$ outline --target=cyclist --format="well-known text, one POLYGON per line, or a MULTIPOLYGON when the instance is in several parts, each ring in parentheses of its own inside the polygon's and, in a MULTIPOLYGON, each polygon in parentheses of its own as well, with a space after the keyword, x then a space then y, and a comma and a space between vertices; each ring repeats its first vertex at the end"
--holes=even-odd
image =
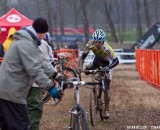
MULTIPOLYGON (((95 57, 92 63, 91 63, 85 67, 85 70, 90 70, 95 69, 101 66, 102 67, 103 67, 108 74, 107 82, 107 86, 105 86, 104 98, 105 100, 105 111, 103 116, 106 120, 107 119, 110 117, 109 110, 110 92, 110 84, 112 77, 112 68, 113 68, 119 64, 119 61, 112 48, 105 42, 106 36, 105 32, 101 29, 97 29, 93 34, 92 36, 92 40, 89 41, 86 45, 84 49, 81 57, 80 66, 81 70, 83 67, 83 65, 84 61, 88 54, 90 50, 95 54, 95 57)), ((100 75, 101 77, 100 73, 99 75, 95 77, 97 78, 95 79, 100 80, 100 75)), ((88 74, 90 73, 86 73, 84 74, 88 74)))

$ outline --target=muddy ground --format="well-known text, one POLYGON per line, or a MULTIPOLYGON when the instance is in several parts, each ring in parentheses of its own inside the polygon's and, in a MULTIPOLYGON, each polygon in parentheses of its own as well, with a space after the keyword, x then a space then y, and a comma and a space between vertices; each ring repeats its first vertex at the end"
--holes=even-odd
MULTIPOLYGON (((160 90, 158 90, 139 79, 139 77, 134 65, 119 65, 113 71, 113 78, 111 86, 111 94, 110 109, 111 117, 106 121, 100 122, 102 121, 97 121, 96 127, 91 127, 91 130, 136 130, 160 130, 160 90)), ((73 98, 73 93, 72 89, 67 89, 63 99, 57 106, 53 106, 51 101, 44 105, 44 111, 40 126, 40 130, 64 130, 69 125, 69 121, 70 115, 68 112, 72 105, 73 98)), ((88 112, 89 110, 89 90, 85 88, 81 88, 81 92, 80 94, 82 107, 83 105, 88 112)), ((83 76, 83 80, 89 80, 88 76, 83 76)), ((89 118, 89 113, 88 116, 89 118)))

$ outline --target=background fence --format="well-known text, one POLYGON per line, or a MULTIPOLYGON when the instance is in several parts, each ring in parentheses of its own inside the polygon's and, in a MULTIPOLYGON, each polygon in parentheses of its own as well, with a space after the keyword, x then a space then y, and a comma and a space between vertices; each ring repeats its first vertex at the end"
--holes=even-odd
POLYGON ((160 59, 159 61, 160 57, 160 50, 154 50, 140 49, 136 49, 136 66, 138 73, 139 71, 140 78, 144 80, 148 83, 159 89, 160 89, 160 59))

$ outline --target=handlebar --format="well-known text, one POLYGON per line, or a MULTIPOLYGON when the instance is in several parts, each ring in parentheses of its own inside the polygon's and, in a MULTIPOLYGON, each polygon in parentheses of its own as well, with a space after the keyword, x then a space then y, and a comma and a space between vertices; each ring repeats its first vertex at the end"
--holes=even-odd
POLYGON ((107 72, 102 68, 104 67, 99 67, 99 68, 92 70, 77 70, 79 69, 76 70, 78 74, 79 73, 92 73, 103 72, 107 72))
POLYGON ((105 72, 105 70, 101 70, 98 69, 94 70, 82 70, 79 72, 83 73, 87 72, 92 73, 101 72, 105 72))
MULTIPOLYGON (((98 85, 104 87, 104 83, 102 81, 96 82, 80 81, 79 82, 79 78, 71 78, 65 81, 62 81, 61 83, 61 87, 60 87, 63 92, 64 88, 64 85, 72 85, 76 86, 83 85, 98 85)), ((67 86, 66 88, 65 86, 65 90, 67 88, 71 88, 67 86)))

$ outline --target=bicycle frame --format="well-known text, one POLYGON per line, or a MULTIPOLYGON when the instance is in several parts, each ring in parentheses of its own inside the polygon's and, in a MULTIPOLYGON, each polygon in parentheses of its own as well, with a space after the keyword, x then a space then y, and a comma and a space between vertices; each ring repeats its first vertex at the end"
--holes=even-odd
MULTIPOLYGON (((74 103, 71 113, 70 127, 69 127, 71 130, 73 124, 73 129, 75 130, 79 130, 79 125, 82 125, 81 128, 82 126, 82 130, 89 130, 89 129, 86 117, 86 113, 84 109, 80 106, 80 97, 79 88, 80 86, 91 85, 101 85, 101 83, 99 82, 93 82, 79 81, 79 79, 77 78, 73 78, 68 80, 72 80, 70 81, 62 81, 61 84, 61 90, 63 93, 63 89, 64 85, 73 85, 74 93, 74 103), (81 124, 78 124, 79 120, 81 120, 81 124), (81 118, 83 119, 80 119, 81 118)), ((102 84, 103 86, 103 83, 102 84)))
POLYGON ((102 73, 101 82, 102 85, 97 88, 98 87, 94 86, 91 88, 92 90, 90 94, 90 111, 91 125, 94 126, 95 124, 96 116, 95 112, 96 114, 97 112, 98 111, 100 115, 100 119, 103 120, 103 115, 105 106, 103 105, 105 104, 104 101, 104 95, 103 95, 105 90, 105 86, 107 75, 107 73, 102 68, 98 68, 94 70, 82 70, 81 72, 85 73, 86 72, 91 74, 92 76, 92 82, 95 82, 96 78, 95 80, 95 74, 98 73, 102 73))
MULTIPOLYGON (((67 67, 64 66, 64 64, 68 58, 66 57, 62 58, 64 57, 59 57, 59 61, 55 61, 55 62, 54 67, 57 68, 55 66, 58 65, 57 71, 67 76, 67 78, 76 77, 77 77, 77 75, 75 71, 71 68, 67 67)), ((48 102, 51 98, 51 97, 47 91, 43 90, 42 93, 43 91, 43 101, 44 103, 48 102)), ((62 99, 53 99, 52 106, 53 104, 53 106, 58 104, 61 100, 62 99)), ((59 86, 59 84, 56 85, 59 86)))

